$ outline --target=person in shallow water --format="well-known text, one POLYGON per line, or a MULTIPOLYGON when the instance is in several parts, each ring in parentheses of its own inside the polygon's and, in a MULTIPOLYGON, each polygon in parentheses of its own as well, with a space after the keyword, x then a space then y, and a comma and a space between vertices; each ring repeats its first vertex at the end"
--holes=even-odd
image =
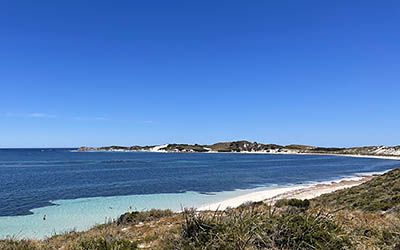
POLYGON ((43 220, 46 220, 46 215, 44 215, 43 218, 43 220))

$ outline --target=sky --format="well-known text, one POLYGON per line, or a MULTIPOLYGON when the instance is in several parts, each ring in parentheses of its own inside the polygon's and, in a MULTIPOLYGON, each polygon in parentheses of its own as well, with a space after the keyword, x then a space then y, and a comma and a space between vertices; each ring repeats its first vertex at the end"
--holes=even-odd
POLYGON ((191 1, 166 0, 127 1, 45 0, 35 1, 0 1, 0 147, 66 147, 114 145, 151 145, 167 143, 210 143, 242 139, 267 143, 330 146, 400 145, 400 1, 309 1, 213 0, 191 1))

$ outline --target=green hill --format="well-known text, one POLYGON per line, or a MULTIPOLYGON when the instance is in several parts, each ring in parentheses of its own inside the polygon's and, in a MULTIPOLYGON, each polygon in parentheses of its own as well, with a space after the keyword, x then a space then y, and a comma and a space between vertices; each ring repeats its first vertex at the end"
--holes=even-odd
POLYGON ((373 212, 400 212, 400 169, 396 169, 385 174, 374 178, 372 180, 358 186, 353 187, 349 189, 341 190, 328 194, 323 195, 315 199, 315 203, 333 208, 344 208, 354 210, 358 209, 359 210, 373 212))

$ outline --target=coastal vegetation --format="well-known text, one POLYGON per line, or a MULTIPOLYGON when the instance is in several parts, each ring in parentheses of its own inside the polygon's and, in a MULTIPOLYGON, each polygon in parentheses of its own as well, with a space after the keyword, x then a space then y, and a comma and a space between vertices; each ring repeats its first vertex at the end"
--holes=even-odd
POLYGON ((97 249, 216 249, 400 249, 400 168, 376 177, 358 186, 338 191, 309 200, 289 199, 277 201, 274 205, 263 202, 247 203, 235 208, 231 208, 221 211, 196 211, 192 209, 186 210, 182 213, 174 213, 168 210, 153 210, 141 212, 132 212, 124 214, 115 222, 97 226, 85 232, 71 232, 54 236, 44 240, 25 240, 11 239, 0 241, 0 249, 11 250, 17 249, 34 250, 62 249, 66 250, 97 249))
POLYGON ((168 249, 310 249, 310 247, 321 249, 348 249, 351 245, 349 236, 344 233, 343 229, 328 216, 322 213, 318 214, 308 213, 304 211, 297 211, 290 209, 283 211, 278 211, 264 204, 249 204, 235 209, 231 209, 211 214, 188 211, 184 213, 185 219, 180 234, 178 234, 175 240, 170 240, 168 249))
POLYGON ((364 211, 385 213, 400 212, 400 170, 393 170, 381 176, 377 176, 373 180, 347 190, 340 190, 334 193, 322 195, 314 200, 314 204, 323 205, 333 208, 338 209, 360 210, 364 211))

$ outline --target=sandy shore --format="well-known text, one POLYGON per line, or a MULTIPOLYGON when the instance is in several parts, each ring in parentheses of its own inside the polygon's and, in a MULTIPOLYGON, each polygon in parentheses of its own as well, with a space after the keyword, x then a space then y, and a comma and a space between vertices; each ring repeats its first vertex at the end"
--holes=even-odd
POLYGON ((314 155, 331 156, 339 156, 346 157, 363 158, 369 158, 382 159, 395 160, 399 160, 400 162, 400 156, 388 156, 370 155, 361 155, 343 154, 327 154, 309 153, 297 153, 297 155, 314 155))
MULTIPOLYGON (((281 152, 262 152, 264 151, 256 152, 248 152, 244 151, 242 152, 227 152, 227 153, 248 154, 260 154, 281 155, 309 155, 330 156, 339 156, 344 157, 365 158, 385 159, 392 160, 399 160, 400 162, 400 155, 396 156, 395 155, 391 156, 373 155, 366 155, 346 154, 339 154, 319 153, 301 153, 293 151, 281 152)), ((208 153, 222 153, 220 152, 205 152, 208 153)))
POLYGON ((229 207, 237 207, 246 202, 251 202, 264 201, 268 203, 273 203, 277 200, 285 198, 289 199, 293 198, 302 199, 309 199, 314 198, 323 194, 329 193, 334 191, 359 185, 373 178, 373 176, 361 176, 363 177, 346 178, 336 181, 315 184, 294 186, 290 187, 286 187, 262 190, 243 195, 229 199, 216 203, 206 205, 197 209, 200 210, 223 210, 229 207))
POLYGON ((285 198, 286 199, 290 199, 294 198, 301 199, 310 199, 314 198, 323 194, 330 193, 342 189, 348 188, 359 185, 373 178, 373 176, 365 176, 358 179, 351 179, 347 180, 345 179, 338 182, 324 183, 314 185, 296 190, 290 191, 274 197, 271 199, 265 201, 273 203, 277 200, 285 198))

